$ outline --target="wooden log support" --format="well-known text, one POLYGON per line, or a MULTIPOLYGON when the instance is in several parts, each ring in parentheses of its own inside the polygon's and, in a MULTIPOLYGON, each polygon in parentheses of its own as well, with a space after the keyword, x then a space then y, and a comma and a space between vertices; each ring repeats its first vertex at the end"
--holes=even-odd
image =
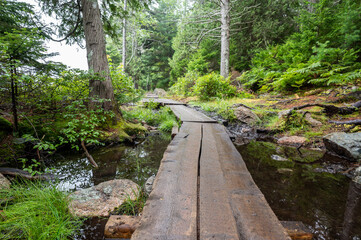
POLYGON ((190 239, 197 239, 197 177, 198 161, 201 139, 201 125, 193 123, 184 123, 181 128, 180 131, 170 144, 165 153, 160 166, 158 173, 154 182, 153 189, 145 205, 140 227, 133 234, 132 239, 140 240, 161 239, 167 240, 190 239))

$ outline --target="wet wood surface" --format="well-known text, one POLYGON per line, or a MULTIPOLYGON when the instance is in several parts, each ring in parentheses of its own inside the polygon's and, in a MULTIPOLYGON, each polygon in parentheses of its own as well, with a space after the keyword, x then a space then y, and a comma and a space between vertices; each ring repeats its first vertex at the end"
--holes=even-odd
POLYGON ((171 105, 169 106, 177 117, 178 118, 183 122, 189 122, 208 123, 217 123, 217 121, 191 108, 185 106, 179 105, 171 105))
POLYGON ((279 240, 290 239, 285 230, 271 209, 263 195, 253 180, 241 156, 231 141, 223 126, 209 121, 214 120, 194 110, 184 106, 172 105, 171 108, 174 112, 183 122, 182 127, 169 146, 165 153, 151 193, 144 210, 140 226, 133 235, 132 239, 226 239, 279 240))

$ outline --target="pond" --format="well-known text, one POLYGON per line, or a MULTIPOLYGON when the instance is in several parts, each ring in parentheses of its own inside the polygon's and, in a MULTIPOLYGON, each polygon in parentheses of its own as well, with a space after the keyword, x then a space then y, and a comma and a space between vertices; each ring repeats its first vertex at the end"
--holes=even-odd
MULTIPOLYGON (((96 170, 89 162, 84 155, 80 153, 74 154, 68 154, 64 155, 60 158, 55 159, 48 171, 52 174, 59 176, 59 180, 57 184, 59 189, 71 192, 93 186, 105 181, 122 178, 131 179, 139 185, 143 186, 146 180, 151 176, 157 173, 163 154, 171 140, 170 134, 154 133, 148 136, 140 143, 134 146, 125 145, 123 144, 105 147, 97 150, 91 151, 92 156, 99 166, 96 170)), ((86 220, 81 230, 73 239, 80 240, 103 239, 104 227, 106 223, 107 219, 97 218, 91 218, 86 220)))
POLYGON ((315 151, 302 149, 299 154, 295 148, 282 147, 266 142, 253 142, 249 144, 237 147, 243 158, 254 180, 264 195, 274 212, 281 221, 300 221, 304 223, 314 235, 314 239, 318 239, 323 240, 340 239, 344 240, 348 239, 357 240, 361 239, 361 210, 359 206, 361 195, 361 186, 354 183, 347 177, 339 173, 330 173, 340 166, 339 162, 343 160, 325 154, 320 151, 315 151), (313 164, 308 164, 304 162, 313 162, 313 164))

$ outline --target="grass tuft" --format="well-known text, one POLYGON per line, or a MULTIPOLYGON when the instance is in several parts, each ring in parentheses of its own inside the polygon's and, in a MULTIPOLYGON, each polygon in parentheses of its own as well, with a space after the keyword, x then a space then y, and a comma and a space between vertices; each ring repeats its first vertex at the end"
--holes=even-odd
POLYGON ((36 183, 18 184, 13 184, 11 189, 4 190, 0 190, 0 199, 8 200, 3 205, 0 217, 0 233, 3 239, 28 239, 37 240, 60 239, 69 239, 82 223, 80 219, 72 217, 69 211, 68 206, 69 201, 66 194, 58 190, 55 186, 36 183))

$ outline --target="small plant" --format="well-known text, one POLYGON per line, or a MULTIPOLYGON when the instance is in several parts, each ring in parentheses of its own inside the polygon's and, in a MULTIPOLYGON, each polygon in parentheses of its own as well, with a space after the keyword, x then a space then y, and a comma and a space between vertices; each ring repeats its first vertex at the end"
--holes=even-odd
POLYGON ((34 183, 30 183, 24 184, 13 184, 11 189, 4 190, 0 190, 0 199, 6 199, 5 205, 0 215, 0 225, 1 239, 34 239, 38 240, 59 239, 65 240, 71 238, 75 230, 79 228, 81 224, 80 219, 72 217, 68 208, 69 201, 66 194, 58 190, 55 186, 42 184, 38 182, 34 183))
POLYGON ((147 196, 141 188, 140 187, 137 191, 137 193, 133 188, 133 192, 136 197, 135 201, 131 199, 130 195, 127 196, 127 198, 120 207, 115 210, 116 215, 117 214, 126 215, 138 216, 137 215, 142 212, 144 206, 147 199, 147 196))
POLYGON ((29 172, 32 176, 37 175, 43 174, 42 173, 42 172, 38 170, 41 166, 41 162, 35 159, 31 159, 30 163, 29 165, 29 160, 25 158, 19 158, 21 159, 17 159, 23 164, 22 169, 25 171, 29 172))

